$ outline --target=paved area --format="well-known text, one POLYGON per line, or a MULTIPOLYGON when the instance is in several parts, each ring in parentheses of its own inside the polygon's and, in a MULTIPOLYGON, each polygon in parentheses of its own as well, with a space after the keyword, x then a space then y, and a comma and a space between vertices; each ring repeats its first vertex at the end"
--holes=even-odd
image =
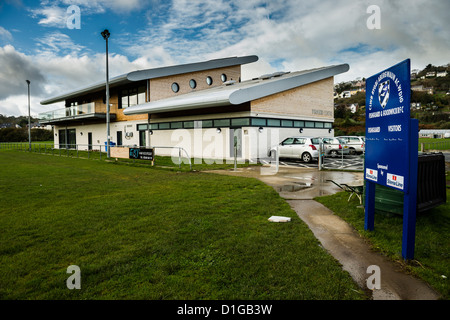
POLYGON ((343 267, 363 290, 367 290, 366 281, 371 274, 367 272, 367 268, 372 265, 380 266, 381 282, 381 288, 372 290, 372 299, 377 300, 437 300, 440 296, 424 282, 402 272, 400 267, 380 254, 372 251, 367 243, 360 237, 358 233, 343 220, 321 204, 312 199, 317 196, 332 194, 338 192, 339 188, 326 180, 330 179, 340 183, 360 182, 363 177, 363 172, 329 171, 321 171, 311 168, 301 168, 290 166, 280 166, 278 172, 271 171, 266 167, 252 167, 235 170, 226 170, 219 172, 224 174, 258 178, 279 192, 280 196, 284 198, 298 215, 309 227, 325 249, 341 263, 343 267))
MULTIPOLYGON (((346 155, 344 156, 339 156, 334 158, 330 157, 325 157, 324 159, 323 168, 328 169, 353 170, 360 171, 364 171, 364 159, 359 155, 346 155)), ((318 161, 314 161, 309 163, 306 163, 300 160, 289 159, 285 159, 281 158, 280 161, 280 166, 291 166, 301 168, 318 168, 318 161)), ((263 163, 268 164, 269 159, 265 159, 267 160, 262 160, 263 163)))

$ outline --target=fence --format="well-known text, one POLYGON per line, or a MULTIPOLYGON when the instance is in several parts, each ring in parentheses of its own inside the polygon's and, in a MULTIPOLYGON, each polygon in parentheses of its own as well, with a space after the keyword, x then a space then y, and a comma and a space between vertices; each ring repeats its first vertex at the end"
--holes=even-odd
MULTIPOLYGON (((68 144, 60 145, 56 143, 39 143, 33 142, 32 144, 20 142, 4 142, 0 144, 0 150, 7 150, 26 151, 45 154, 50 154, 54 156, 63 156, 81 158, 104 160, 108 160, 106 152, 107 152, 106 145, 96 144, 68 144)), ((158 146, 154 147, 148 147, 155 149, 178 149, 178 163, 173 162, 173 157, 168 157, 160 156, 159 161, 161 166, 173 166, 173 164, 178 164, 178 167, 181 168, 182 160, 187 158, 190 170, 192 170, 192 163, 188 153, 183 147, 177 147, 158 146)), ((109 158, 117 161, 147 164, 153 165, 153 161, 133 159, 118 158, 113 157, 109 158)), ((111 145, 111 147, 120 147, 139 148, 135 145, 131 146, 123 146, 111 145)))
POLYGON ((423 152, 433 150, 439 150, 441 151, 446 150, 450 150, 450 139, 444 141, 430 142, 421 142, 419 148, 419 150, 423 152))

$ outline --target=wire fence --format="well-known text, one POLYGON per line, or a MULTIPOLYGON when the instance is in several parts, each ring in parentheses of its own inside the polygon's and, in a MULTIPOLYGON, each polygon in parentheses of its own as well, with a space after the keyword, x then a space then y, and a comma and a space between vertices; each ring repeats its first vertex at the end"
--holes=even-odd
MULTIPOLYGON (((67 144, 61 145, 54 143, 42 143, 34 142, 30 144, 27 142, 4 142, 0 144, 0 150, 11 150, 44 154, 55 156, 64 156, 68 157, 89 159, 96 160, 107 160, 150 165, 154 165, 168 167, 177 167, 180 169, 188 164, 190 170, 192 170, 192 162, 190 156, 184 148, 180 147, 169 147, 165 146, 147 147, 141 147, 154 150, 153 161, 147 160, 125 158, 112 156, 108 159, 107 150, 108 146, 99 144, 67 144), (173 156, 156 156, 157 149, 178 149, 177 154, 173 156)), ((136 145, 129 146, 129 145, 124 146, 110 145, 113 148, 141 148, 136 145)))

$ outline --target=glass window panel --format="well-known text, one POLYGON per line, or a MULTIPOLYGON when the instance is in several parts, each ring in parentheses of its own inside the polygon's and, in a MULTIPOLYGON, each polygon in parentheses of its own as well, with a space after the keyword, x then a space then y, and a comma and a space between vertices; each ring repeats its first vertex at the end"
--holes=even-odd
POLYGON ((231 119, 231 122, 232 126, 246 126, 250 125, 250 119, 248 118, 244 118, 240 119, 231 119))
POLYGON ((324 128, 332 128, 332 123, 324 123, 324 128))
POLYGON ((308 128, 314 128, 314 122, 306 121, 305 123, 305 127, 308 128))
POLYGON ((159 129, 159 125, 157 124, 150 124, 150 129, 155 130, 159 129))
POLYGON ((213 121, 211 120, 203 120, 202 123, 202 127, 205 128, 209 128, 213 127, 213 121))
POLYGON ((137 105, 137 94, 132 94, 134 95, 130 95, 129 98, 129 106, 137 105))
POLYGON ((148 126, 147 124, 138 124, 137 126, 137 130, 140 131, 147 130, 148 126))
POLYGON ((172 124, 170 125, 172 129, 177 129, 182 128, 182 122, 172 122, 174 123, 170 123, 172 124))
POLYGON ((320 122, 315 122, 315 128, 323 128, 324 127, 324 123, 320 122))
POLYGON ((267 125, 269 126, 273 126, 280 127, 281 121, 277 119, 267 119, 267 125))
POLYGON ((301 128, 305 126, 304 121, 294 121, 294 127, 299 128, 301 128))
POLYGON ((170 127, 170 123, 160 123, 159 125, 159 129, 169 129, 170 127))
POLYGON ((218 120, 214 120, 214 126, 217 127, 226 127, 230 126, 230 119, 220 119, 218 120))
POLYGON ((129 106, 128 103, 128 96, 122 96, 121 101, 121 108, 127 108, 129 106))
POLYGON ((292 127, 293 125, 293 121, 289 120, 282 120, 282 126, 285 127, 292 127))
POLYGON ((294 138, 289 138, 285 139, 282 143, 282 145, 292 145, 294 142, 294 138))
POLYGON ((186 128, 194 128, 194 121, 187 121, 183 123, 183 127, 186 128))
POLYGON ((257 126, 266 126, 266 119, 262 118, 253 118, 251 119, 252 125, 257 126))

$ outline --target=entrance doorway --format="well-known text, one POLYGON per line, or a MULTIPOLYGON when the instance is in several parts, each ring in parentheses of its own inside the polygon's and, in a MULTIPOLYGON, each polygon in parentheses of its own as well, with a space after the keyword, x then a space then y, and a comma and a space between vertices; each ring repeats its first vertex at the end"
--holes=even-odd
POLYGON ((230 128, 230 156, 233 157, 235 156, 235 141, 236 143, 236 156, 239 158, 243 157, 242 156, 242 128, 230 128))

